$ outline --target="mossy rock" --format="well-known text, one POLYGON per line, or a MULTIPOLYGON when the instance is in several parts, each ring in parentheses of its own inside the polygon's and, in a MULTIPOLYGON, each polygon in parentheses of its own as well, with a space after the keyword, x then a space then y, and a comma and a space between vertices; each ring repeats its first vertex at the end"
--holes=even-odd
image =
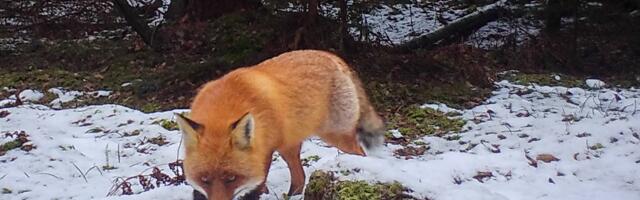
POLYGON ((304 200, 324 200, 328 199, 345 200, 385 200, 390 199, 394 200, 405 199, 416 199, 405 193, 410 191, 398 182, 388 183, 370 183, 363 181, 338 181, 332 172, 318 171, 314 171, 311 176, 309 182, 306 187, 304 195, 304 200))

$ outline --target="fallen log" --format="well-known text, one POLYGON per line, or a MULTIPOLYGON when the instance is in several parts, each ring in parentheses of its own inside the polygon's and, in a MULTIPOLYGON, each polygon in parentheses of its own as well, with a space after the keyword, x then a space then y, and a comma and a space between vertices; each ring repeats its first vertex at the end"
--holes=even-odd
POLYGON ((459 39, 467 36, 477 29, 478 29, 490 22, 496 20, 501 16, 505 9, 504 4, 507 0, 501 0, 497 2, 480 8, 476 11, 458 19, 432 32, 409 41, 399 46, 401 50, 409 52, 418 49, 430 49, 453 42, 459 39))

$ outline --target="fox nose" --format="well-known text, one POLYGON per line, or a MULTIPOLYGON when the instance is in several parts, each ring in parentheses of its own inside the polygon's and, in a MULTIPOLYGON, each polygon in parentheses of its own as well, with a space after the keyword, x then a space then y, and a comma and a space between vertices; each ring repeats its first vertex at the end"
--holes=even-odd
POLYGON ((207 200, 207 197, 205 195, 198 191, 194 189, 193 192, 193 200, 207 200))

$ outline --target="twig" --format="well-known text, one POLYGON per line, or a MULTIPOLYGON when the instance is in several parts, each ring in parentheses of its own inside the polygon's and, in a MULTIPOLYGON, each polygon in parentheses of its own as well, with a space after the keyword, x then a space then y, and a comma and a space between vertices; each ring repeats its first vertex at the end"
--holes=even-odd
POLYGON ((634 116, 636 114, 637 110, 637 100, 634 100, 634 111, 632 112, 632 116, 634 116))
POLYGON ((109 163, 109 154, 108 156, 109 151, 108 149, 109 145, 107 144, 106 143, 105 152, 106 162, 106 166, 107 166, 111 165, 109 163))
POLYGON ((121 161, 120 148, 120 146, 118 142, 117 151, 118 163, 122 162, 121 161))
POLYGON ((99 167, 98 167, 94 165, 94 166, 88 169, 85 173, 86 174, 88 174, 91 170, 95 168, 96 170, 97 168, 97 171, 101 174, 99 175, 103 175, 103 174, 99 167))
POLYGON ((88 181, 85 175, 80 169, 74 162, 71 162, 72 164, 77 170, 81 175, 85 181, 87 184, 88 182, 88 181))
POLYGON ((579 113, 582 113, 583 110, 586 105, 586 103, 591 97, 592 99, 592 96, 588 96, 583 102, 581 106, 580 104, 580 109, 579 113))
POLYGON ((176 155, 176 160, 178 160, 179 159, 181 146, 183 142, 184 135, 185 134, 181 133, 181 137, 179 143, 179 144, 176 155))
POLYGON ((55 175, 49 173, 42 172, 38 174, 41 174, 48 175, 58 179, 59 180, 64 180, 64 179, 55 175))

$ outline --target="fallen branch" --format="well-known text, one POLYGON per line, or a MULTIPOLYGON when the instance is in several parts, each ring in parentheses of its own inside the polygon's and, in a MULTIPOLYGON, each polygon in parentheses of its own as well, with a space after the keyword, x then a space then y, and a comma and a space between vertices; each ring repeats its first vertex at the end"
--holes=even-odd
POLYGON ((502 0, 497 2, 480 8, 476 11, 458 19, 432 32, 407 42, 399 46, 403 51, 412 51, 418 49, 429 49, 456 41, 456 39, 467 36, 475 30, 482 27, 489 22, 494 21, 500 17, 504 9, 504 4, 507 0, 502 0))

